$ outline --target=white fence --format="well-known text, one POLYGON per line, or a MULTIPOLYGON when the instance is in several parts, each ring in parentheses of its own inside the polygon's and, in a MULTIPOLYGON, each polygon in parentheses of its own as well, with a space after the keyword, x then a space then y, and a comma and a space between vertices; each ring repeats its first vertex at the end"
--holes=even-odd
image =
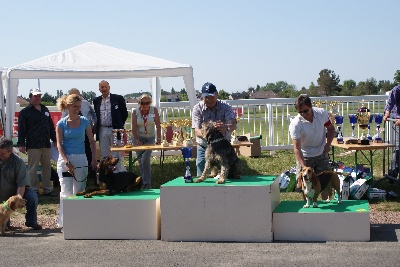
MULTIPOLYGON (((272 98, 270 99, 262 99, 230 100, 226 101, 236 110, 239 118, 238 129, 236 135, 241 135, 248 133, 255 135, 262 135, 261 146, 261 150, 270 150, 293 149, 292 142, 288 133, 288 128, 290 121, 297 113, 294 107, 295 98, 272 98)), ((345 126, 350 124, 347 115, 356 113, 358 108, 363 104, 370 109, 371 114, 383 114, 387 98, 387 95, 370 95, 366 96, 351 97, 347 96, 321 97, 312 97, 313 105, 320 105, 327 110, 344 116, 343 133, 346 137, 352 134, 345 130, 350 128, 345 126), (337 109, 332 110, 333 106, 337 109)), ((160 103, 160 112, 161 120, 165 121, 183 118, 191 118, 191 113, 190 106, 188 101, 182 101, 180 102, 164 102, 160 103)), ((137 104, 127 104, 128 111, 137 106, 137 104)), ((49 107, 50 111, 56 111, 57 107, 49 107)), ((127 121, 127 128, 129 129, 130 121, 127 121)), ((374 125, 371 129, 375 129, 374 125)))

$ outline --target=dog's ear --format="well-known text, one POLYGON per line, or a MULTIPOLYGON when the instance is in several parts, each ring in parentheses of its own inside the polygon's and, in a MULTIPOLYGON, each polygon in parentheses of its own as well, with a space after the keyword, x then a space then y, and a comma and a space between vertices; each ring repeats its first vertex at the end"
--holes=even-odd
POLYGON ((299 172, 297 175, 297 186, 295 186, 299 189, 303 188, 302 187, 302 172, 299 172))

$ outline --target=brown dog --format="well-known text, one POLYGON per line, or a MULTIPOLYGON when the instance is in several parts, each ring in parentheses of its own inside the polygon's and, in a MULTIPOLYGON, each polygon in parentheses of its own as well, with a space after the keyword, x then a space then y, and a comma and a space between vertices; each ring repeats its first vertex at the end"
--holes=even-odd
POLYGON ((140 190, 142 186, 142 182, 141 177, 131 172, 125 172, 113 173, 115 166, 118 162, 119 158, 105 157, 100 160, 98 164, 98 177, 97 182, 100 188, 92 189, 87 189, 83 192, 79 192, 75 195, 79 196, 83 195, 86 199, 96 195, 112 195, 116 193, 133 191, 140 190))
MULTIPOLYGON (((328 185, 335 189, 338 194, 338 203, 341 204, 340 189, 340 181, 337 173, 333 171, 325 171, 320 173, 316 175, 311 167, 306 167, 298 174, 297 179, 297 188, 302 188, 303 192, 303 195, 307 202, 303 207, 306 208, 310 207, 311 199, 313 203, 313 207, 318 207, 317 199, 319 195, 326 187, 328 185)), ((331 198, 332 191, 329 194, 329 198, 325 201, 329 202, 331 198)))
POLYGON ((26 200, 21 197, 22 196, 18 194, 9 198, 9 199, 2 204, 0 204, 0 218, 1 234, 4 235, 5 233, 6 225, 11 215, 16 209, 25 207, 26 201, 26 200))

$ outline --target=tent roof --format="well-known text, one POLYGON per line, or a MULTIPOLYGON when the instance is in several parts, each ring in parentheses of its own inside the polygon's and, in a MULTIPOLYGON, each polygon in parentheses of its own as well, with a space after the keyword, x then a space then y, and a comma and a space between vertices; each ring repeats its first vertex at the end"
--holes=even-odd
POLYGON ((159 58, 141 54, 120 49, 92 42, 88 42, 81 45, 31 61, 10 68, 10 78, 41 79, 83 79, 98 78, 99 74, 108 79, 129 78, 138 77, 136 78, 164 77, 176 77, 192 74, 192 69, 190 65, 178 63, 159 58))

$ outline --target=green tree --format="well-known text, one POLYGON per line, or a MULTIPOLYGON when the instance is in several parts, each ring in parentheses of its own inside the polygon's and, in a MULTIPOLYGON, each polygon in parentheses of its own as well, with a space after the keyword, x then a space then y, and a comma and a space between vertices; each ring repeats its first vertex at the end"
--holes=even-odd
POLYGON ((376 79, 375 79, 371 77, 365 81, 365 90, 367 93, 367 95, 375 95, 379 93, 379 87, 378 87, 376 79))
POLYGON ((318 84, 320 88, 320 92, 328 96, 337 95, 340 91, 339 83, 340 81, 339 74, 337 77, 333 70, 324 69, 322 70, 321 70, 319 74, 320 76, 317 81, 318 84))
POLYGON ((166 91, 162 89, 161 90, 161 95, 167 95, 170 94, 166 91))
POLYGON ((318 91, 319 87, 314 84, 314 82, 311 82, 310 86, 309 87, 309 96, 311 96, 316 97, 320 95, 318 95, 318 91))
POLYGON ((351 80, 345 80, 343 83, 342 88, 341 95, 346 96, 350 96, 354 94, 355 93, 355 89, 357 85, 355 81, 350 79, 351 80))
POLYGON ((396 86, 400 84, 400 70, 397 70, 395 74, 394 79, 393 86, 396 86))
POLYGON ((167 102, 167 99, 165 95, 161 95, 160 100, 160 102, 167 102))
POLYGON ((56 103, 57 97, 53 96, 46 92, 46 93, 43 94, 41 100, 42 98, 42 102, 50 103, 54 103, 51 105, 55 105, 56 103))
POLYGON ((171 94, 175 94, 176 92, 174 88, 172 86, 171 90, 171 94))
POLYGON ((88 101, 88 102, 92 103, 94 98, 96 97, 96 93, 95 93, 92 91, 86 92, 82 91, 81 93, 82 97, 88 101))
POLYGON ((385 94, 385 92, 389 91, 395 86, 388 80, 382 80, 378 82, 379 93, 381 94, 385 94))
POLYGON ((220 90, 219 90, 218 94, 218 98, 222 100, 226 100, 230 98, 229 97, 230 95, 222 89, 220 90))

